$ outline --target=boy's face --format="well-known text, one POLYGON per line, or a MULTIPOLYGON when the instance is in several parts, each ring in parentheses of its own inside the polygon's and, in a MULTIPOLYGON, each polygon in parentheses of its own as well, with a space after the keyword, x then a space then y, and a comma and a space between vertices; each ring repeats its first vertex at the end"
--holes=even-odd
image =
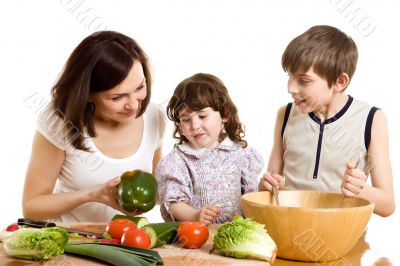
POLYGON ((329 104, 333 94, 333 90, 329 88, 326 80, 314 72, 313 67, 305 72, 290 73, 288 81, 288 91, 291 95, 294 100, 295 105, 301 113, 317 112, 323 107, 329 104))

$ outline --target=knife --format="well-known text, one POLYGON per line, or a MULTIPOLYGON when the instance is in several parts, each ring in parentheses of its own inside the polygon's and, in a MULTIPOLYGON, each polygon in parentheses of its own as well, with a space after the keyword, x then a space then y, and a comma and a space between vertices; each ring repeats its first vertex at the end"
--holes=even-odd
POLYGON ((59 226, 58 226, 53 222, 44 221, 40 220, 36 220, 24 218, 19 218, 17 222, 18 225, 24 225, 30 227, 37 228, 54 227, 58 227, 66 229, 68 233, 74 233, 87 237, 100 239, 104 237, 102 233, 97 233, 80 230, 65 227, 59 226))

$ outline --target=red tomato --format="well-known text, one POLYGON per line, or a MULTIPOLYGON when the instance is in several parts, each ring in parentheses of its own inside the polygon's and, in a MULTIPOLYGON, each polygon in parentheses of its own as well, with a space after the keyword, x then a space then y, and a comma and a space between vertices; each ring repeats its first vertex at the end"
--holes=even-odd
POLYGON ((183 247, 190 248, 200 248, 203 244, 207 242, 209 236, 209 232, 208 228, 204 223, 198 222, 190 222, 186 221, 188 222, 181 222, 178 228, 177 234, 180 242, 183 246, 183 247))
POLYGON ((119 239, 111 239, 111 240, 109 239, 103 238, 99 240, 99 242, 104 243, 119 244, 121 243, 119 239))
POLYGON ((121 240, 121 244, 128 245, 140 248, 149 249, 151 246, 151 240, 149 236, 144 229, 136 228, 135 229, 131 229, 126 231, 123 235, 121 240))
POLYGON ((121 243, 120 239, 112 239, 110 242, 110 243, 115 244, 121 244, 121 243))
POLYGON ((19 229, 19 226, 16 224, 14 223, 8 226, 7 227, 5 230, 6 231, 11 232, 15 231, 19 229))
POLYGON ((136 224, 133 222, 127 219, 114 219, 116 220, 112 220, 108 225, 106 229, 106 232, 114 239, 121 239, 125 231, 136 228, 136 224))

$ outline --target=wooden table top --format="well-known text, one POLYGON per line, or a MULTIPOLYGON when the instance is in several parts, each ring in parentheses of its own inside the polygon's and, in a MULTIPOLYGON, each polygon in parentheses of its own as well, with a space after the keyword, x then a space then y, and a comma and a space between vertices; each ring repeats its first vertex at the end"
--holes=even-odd
MULTIPOLYGON (((400 234, 386 235, 382 235, 379 227, 384 226, 392 226, 398 228, 394 223, 385 225, 385 220, 373 217, 368 225, 368 229, 348 254, 339 260, 327 263, 308 263, 284 260, 277 258, 273 265, 281 265, 289 266, 296 265, 305 266, 309 265, 334 266, 340 266, 377 265, 381 266, 392 265, 400 265, 400 251, 393 245, 400 234)), ((201 249, 185 249, 172 245, 167 245, 155 249, 163 259, 164 265, 168 266, 183 265, 199 266, 218 265, 270 265, 264 261, 236 259, 208 253, 212 246, 211 236, 207 243, 201 249)), ((107 265, 100 262, 86 259, 70 255, 63 255, 46 262, 41 262, 17 259, 7 256, 1 244, 0 246, 0 265, 13 266, 55 265, 74 266, 83 265, 87 266, 96 265, 107 265)), ((78 229, 96 232, 103 232, 105 228, 105 224, 83 223, 66 225, 78 229)), ((217 227, 216 225, 210 225, 210 236, 214 233, 217 227)))

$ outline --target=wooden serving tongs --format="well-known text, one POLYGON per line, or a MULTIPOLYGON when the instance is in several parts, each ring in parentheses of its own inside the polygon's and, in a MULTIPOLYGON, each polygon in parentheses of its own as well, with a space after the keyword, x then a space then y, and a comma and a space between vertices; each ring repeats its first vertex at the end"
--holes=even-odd
POLYGON ((275 186, 273 186, 273 192, 276 204, 277 206, 281 205, 279 203, 279 194, 278 190, 279 191, 277 187, 275 186))
MULTIPOLYGON (((279 187, 275 186, 272 186, 272 190, 275 200, 276 205, 278 206, 280 205, 279 202, 279 187)), ((271 171, 269 171, 272 177, 272 175, 276 172, 271 171)))

